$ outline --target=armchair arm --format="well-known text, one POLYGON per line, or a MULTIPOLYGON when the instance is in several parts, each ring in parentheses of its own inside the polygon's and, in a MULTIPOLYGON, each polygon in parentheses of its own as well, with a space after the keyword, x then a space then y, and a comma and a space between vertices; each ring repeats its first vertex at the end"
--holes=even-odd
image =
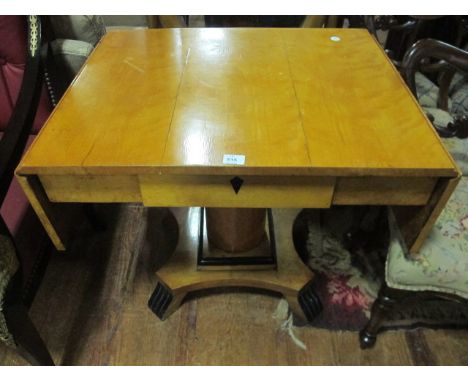
MULTIPOLYGON (((412 45, 403 58, 401 72, 409 88, 416 98, 418 97, 416 88, 415 73, 422 64, 423 59, 430 58, 435 58, 441 60, 436 64, 430 64, 430 65, 443 71, 440 77, 440 87, 438 101, 438 107, 444 110, 448 110, 448 93, 450 83, 456 70, 466 73, 468 73, 468 52, 444 42, 432 39, 423 39, 412 45)), ((448 124, 446 128, 436 127, 439 134, 443 137, 451 137, 466 138, 468 135, 468 116, 457 116, 454 122, 448 124)))
POLYGON ((444 61, 451 67, 460 71, 468 73, 468 52, 456 47, 438 40, 427 39, 416 41, 406 53, 403 59, 401 72, 412 93, 417 97, 415 78, 415 74, 423 58, 436 58, 444 61))
POLYGON ((41 45, 41 25, 39 16, 27 16, 28 32, 27 59, 20 91, 12 114, 4 134, 0 142, 0 206, 3 201, 10 185, 15 169, 21 157, 27 141, 28 136, 31 130, 39 101, 41 88, 41 57, 40 53, 41 45))
POLYGON ((393 16, 380 16, 380 19, 376 19, 377 16, 366 15, 364 18, 364 22, 367 29, 377 38, 377 29, 387 30, 391 29, 397 31, 403 31, 409 34, 416 27, 417 21, 416 19, 408 20, 401 24, 396 21, 393 16))

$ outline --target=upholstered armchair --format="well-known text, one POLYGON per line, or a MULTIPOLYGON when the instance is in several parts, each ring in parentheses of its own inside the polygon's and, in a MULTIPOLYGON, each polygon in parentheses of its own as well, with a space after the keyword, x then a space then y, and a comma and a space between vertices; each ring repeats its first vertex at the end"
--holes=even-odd
POLYGON ((418 29, 420 24, 426 21, 422 20, 418 20, 409 16, 393 16, 389 15, 381 16, 376 16, 368 15, 363 17, 363 26, 367 28, 372 35, 379 41, 379 32, 387 34, 385 43, 383 47, 386 53, 396 66, 400 66, 400 61, 405 52, 405 48, 411 45, 415 41, 417 28, 418 29))
MULTIPOLYGON (((105 31, 102 18, 95 16, 55 16, 47 17, 0 16, 0 68, 2 72, 0 78, 0 204, 1 208, 0 225, 0 341, 14 348, 32 364, 53 365, 52 358, 29 317, 28 310, 45 269, 50 251, 50 242, 28 201, 13 175, 16 167, 24 151, 32 142, 65 89, 73 79, 105 31)), ((86 211, 95 227, 99 224, 91 208, 86 211)))
POLYGON ((31 142, 49 114, 51 107, 46 91, 42 84, 41 39, 41 25, 40 18, 35 16, 0 16, 0 52, 1 56, 0 97, 0 201, 1 208, 0 223, 0 340, 10 346, 14 347, 29 361, 34 364, 52 365, 53 362, 46 347, 28 315, 28 307, 32 300, 36 283, 43 269, 43 263, 49 242, 37 218, 33 213, 25 196, 13 177, 15 169, 25 149, 31 142))
POLYGON ((360 334, 360 342, 362 349, 373 346, 382 324, 391 313, 402 308, 436 299, 450 300, 454 303, 468 304, 468 141, 467 136, 468 94, 468 52, 439 41, 428 39, 416 42, 405 55, 402 64, 402 73, 413 94, 424 104, 429 98, 433 103, 434 109, 445 112, 448 122, 442 123, 438 121, 434 124, 444 143, 460 167, 462 175, 456 188, 434 226, 429 236, 418 253, 410 256, 399 239, 399 234, 391 209, 389 213, 390 242, 385 265, 385 280, 373 305, 370 319, 360 334), (438 87, 433 82, 427 87, 418 86, 418 79, 421 75, 417 73, 421 62, 429 58, 438 60, 433 66, 447 70, 441 75, 453 77, 454 70, 460 73, 455 79, 454 90, 437 94, 438 87), (438 109, 437 105, 443 104, 444 100, 439 98, 452 94, 452 104, 448 110, 438 109))
POLYGON ((442 40, 458 47, 463 45, 465 38, 467 25, 465 16, 442 16, 434 15, 416 16, 395 15, 369 16, 349 16, 350 26, 355 27, 365 27, 378 41, 382 40, 382 44, 385 51, 397 68, 400 68, 402 59, 406 52, 416 41, 427 38, 433 38, 442 40))
POLYGON ((47 43, 43 49, 43 59, 45 62, 46 80, 50 93, 50 97, 54 106, 58 101, 76 76, 86 60, 100 40, 106 32, 106 28, 102 16, 90 15, 55 15, 43 18, 44 26, 47 30, 47 43))
POLYGON ((149 28, 183 28, 187 27, 188 20, 188 16, 172 15, 151 15, 147 17, 147 23, 149 28))

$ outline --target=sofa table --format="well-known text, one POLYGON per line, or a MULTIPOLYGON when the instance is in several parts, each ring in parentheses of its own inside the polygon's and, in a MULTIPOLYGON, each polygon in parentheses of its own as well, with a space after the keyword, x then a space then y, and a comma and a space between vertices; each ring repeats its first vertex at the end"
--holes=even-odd
POLYGON ((311 285, 313 274, 298 258, 292 242, 292 222, 300 208, 328 208, 333 205, 392 205, 407 249, 416 253, 458 181, 459 171, 414 98, 381 48, 365 29, 195 29, 111 31, 105 35, 65 94, 17 169, 16 175, 57 249, 64 250, 67 244, 66 223, 72 203, 141 203, 149 207, 263 208, 273 209, 269 216, 286 224, 290 228, 272 231, 277 260, 272 268, 260 270, 219 269, 206 271, 197 269, 197 246, 186 247, 188 231, 180 228, 179 246, 170 260, 156 273, 159 281, 149 305, 163 320, 178 307, 186 293, 198 289, 229 285, 250 286, 274 290, 284 295, 297 315, 311 321, 321 308, 311 285))

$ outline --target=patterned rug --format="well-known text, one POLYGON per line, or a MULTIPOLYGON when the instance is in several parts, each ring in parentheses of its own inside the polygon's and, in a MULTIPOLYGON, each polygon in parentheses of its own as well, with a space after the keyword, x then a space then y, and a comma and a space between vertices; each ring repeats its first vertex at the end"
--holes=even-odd
MULTIPOLYGON (((383 279, 388 238, 386 210, 375 207, 334 207, 328 210, 304 210, 295 222, 295 246, 303 259, 316 274, 315 283, 316 292, 322 301, 323 311, 310 326, 335 330, 358 331, 362 329, 370 316, 370 311, 383 279), (356 231, 358 227, 367 232, 366 237, 360 240, 360 248, 349 248, 348 233, 356 231)), ((395 312, 384 325, 388 328, 406 328, 418 326, 453 328, 468 328, 468 308, 448 302, 438 300, 395 312)))

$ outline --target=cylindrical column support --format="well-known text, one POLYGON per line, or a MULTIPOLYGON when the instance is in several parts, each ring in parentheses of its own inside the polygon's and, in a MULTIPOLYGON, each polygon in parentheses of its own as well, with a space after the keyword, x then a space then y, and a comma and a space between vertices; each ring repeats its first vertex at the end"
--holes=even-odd
POLYGON ((264 238, 265 234, 266 213, 266 209, 260 208, 206 208, 206 215, 207 235, 210 244, 224 251, 231 253, 236 253, 250 250, 258 246, 264 238))

